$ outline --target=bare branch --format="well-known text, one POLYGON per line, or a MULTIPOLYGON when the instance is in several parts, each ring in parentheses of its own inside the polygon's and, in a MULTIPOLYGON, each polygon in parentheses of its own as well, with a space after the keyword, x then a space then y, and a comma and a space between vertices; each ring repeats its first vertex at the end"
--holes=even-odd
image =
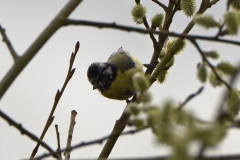
POLYGON ((60 151, 61 149, 60 144, 60 140, 58 128, 58 127, 57 123, 55 126, 57 139, 57 146, 58 146, 56 151, 58 155, 58 158, 61 160, 62 160, 62 156, 60 151))
POLYGON ((130 32, 130 31, 144 34, 148 34, 150 33, 158 35, 174 37, 184 38, 189 40, 194 39, 204 40, 209 41, 225 43, 230 44, 236 45, 240 45, 240 41, 235 41, 223 39, 218 39, 214 36, 207 36, 191 35, 181 34, 172 32, 160 31, 156 31, 149 29, 145 29, 141 28, 133 27, 122 25, 118 25, 115 23, 109 23, 90 21, 80 20, 76 20, 68 19, 63 22, 64 25, 83 25, 96 27, 101 28, 108 28, 117 29, 130 32))
POLYGON ((166 6, 162 3, 157 0, 151 0, 154 2, 164 9, 165 13, 167 9, 167 6, 166 6))
POLYGON ((98 158, 99 159, 103 159, 108 157, 112 150, 112 149, 116 142, 118 138, 121 134, 125 128, 127 121, 129 118, 131 114, 128 112, 124 111, 121 116, 119 120, 117 120, 111 133, 111 134, 108 139, 98 158))
POLYGON ((229 91, 231 88, 231 86, 229 85, 219 76, 214 67, 208 60, 205 56, 205 55, 201 49, 196 41, 197 40, 193 40, 190 42, 192 42, 199 52, 203 59, 208 65, 211 69, 218 80, 222 82, 227 88, 229 91))
MULTIPOLYGON (((149 33, 149 35, 153 43, 154 47, 154 48, 158 46, 158 45, 157 41, 152 33, 149 33)), ((143 19, 143 23, 146 28, 146 29, 150 29, 146 18, 144 15, 143 19)))
POLYGON ((54 33, 61 27, 62 27, 62 23, 61 22, 68 17, 71 13, 78 5, 83 0, 76 0, 72 1, 69 1, 57 15, 43 31, 29 47, 25 52, 13 65, 3 78, 0 83, 0 100, 4 94, 10 86, 12 83, 24 68, 37 53, 41 48, 54 33))
MULTIPOLYGON (((57 106, 58 103, 68 83, 74 73, 75 69, 72 69, 73 63, 80 46, 79 42, 77 42, 75 46, 75 50, 74 53, 71 54, 70 62, 68 72, 64 83, 60 91, 58 90, 56 94, 53 106, 48 118, 48 119, 44 128, 40 137, 40 140, 44 140, 43 139, 48 129, 52 122, 54 117, 53 115, 57 106)), ((35 156, 39 147, 39 143, 37 143, 37 144, 31 155, 30 159, 33 159, 35 156)))
POLYGON ((1 23, 0 26, 0 32, 3 38, 2 41, 6 43, 7 47, 9 50, 12 57, 15 62, 19 57, 13 47, 5 32, 6 32, 4 28, 1 27, 1 23))
POLYGON ((70 154, 72 149, 71 146, 72 137, 75 124, 76 124, 75 119, 75 118, 77 114, 77 113, 74 109, 71 113, 70 124, 68 134, 66 149, 65 153, 64 151, 65 160, 69 160, 70 158, 70 154))
MULTIPOLYGON (((86 142, 82 142, 71 147, 72 150, 83 147, 88 146, 94 144, 101 144, 110 137, 113 136, 119 136, 117 135, 111 135, 113 134, 106 136, 98 139, 86 142)), ((140 130, 131 130, 121 133, 121 136, 125 135, 134 134, 144 130, 144 129, 148 129, 146 128, 144 128, 140 130)), ((40 159, 51 156, 51 154, 44 154, 40 156, 35 158, 36 159, 40 159)), ((63 149, 60 151, 63 152, 67 150, 67 148, 63 149)))
POLYGON ((23 134, 24 136, 24 134, 34 141, 38 142, 38 144, 39 142, 41 146, 49 151, 50 155, 55 156, 53 157, 57 157, 56 154, 55 154, 53 149, 44 142, 39 139, 39 138, 29 131, 23 127, 23 126, 12 119, 10 117, 0 110, 0 117, 1 117, 9 123, 9 125, 12 125, 22 133, 20 134, 23 134))
POLYGON ((201 89, 200 87, 197 92, 192 94, 186 98, 186 99, 178 108, 179 111, 185 104, 186 106, 187 101, 188 102, 193 98, 201 93, 204 88, 202 85, 201 89))

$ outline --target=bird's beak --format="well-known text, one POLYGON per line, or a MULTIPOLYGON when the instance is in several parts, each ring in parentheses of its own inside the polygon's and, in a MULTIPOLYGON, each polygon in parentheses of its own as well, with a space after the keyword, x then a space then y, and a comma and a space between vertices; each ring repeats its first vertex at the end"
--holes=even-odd
POLYGON ((93 91, 94 90, 98 88, 98 84, 96 82, 93 87, 93 91))

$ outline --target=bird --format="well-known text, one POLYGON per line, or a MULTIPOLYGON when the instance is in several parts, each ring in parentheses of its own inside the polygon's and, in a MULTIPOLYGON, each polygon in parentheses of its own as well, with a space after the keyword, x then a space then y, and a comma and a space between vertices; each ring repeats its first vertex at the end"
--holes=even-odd
POLYGON ((142 72, 143 74, 143 64, 128 52, 121 47, 116 51, 111 54, 107 61, 108 62, 95 62, 91 64, 88 68, 87 75, 89 81, 92 85, 93 86, 93 90, 97 89, 103 96, 111 99, 120 100, 127 100, 133 96, 135 94, 136 90, 133 84, 132 78, 134 74, 138 72, 142 72))

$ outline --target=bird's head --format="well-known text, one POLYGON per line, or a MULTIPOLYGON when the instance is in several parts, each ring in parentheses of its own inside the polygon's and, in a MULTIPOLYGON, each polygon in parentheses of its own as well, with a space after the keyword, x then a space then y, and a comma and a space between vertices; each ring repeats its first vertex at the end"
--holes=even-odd
POLYGON ((89 82, 93 85, 93 89, 97 89, 101 92, 103 92, 109 89, 110 89, 111 83, 115 80, 117 73, 117 67, 113 64, 109 63, 105 63, 97 62, 96 63, 92 63, 89 67, 87 73, 88 78, 89 82))

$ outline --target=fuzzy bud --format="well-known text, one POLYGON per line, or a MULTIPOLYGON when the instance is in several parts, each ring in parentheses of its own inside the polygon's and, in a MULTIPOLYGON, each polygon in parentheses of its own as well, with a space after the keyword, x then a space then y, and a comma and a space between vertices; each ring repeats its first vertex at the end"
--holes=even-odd
POLYGON ((163 22, 164 15, 162 14, 156 13, 158 14, 156 14, 151 18, 151 22, 153 26, 157 28, 158 27, 162 25, 162 20, 163 22))
POLYGON ((152 95, 148 92, 147 92, 142 96, 141 101, 143 103, 147 103, 151 102, 152 99, 152 95))
POLYGON ((239 21, 237 13, 236 15, 234 11, 229 11, 225 13, 224 16, 224 20, 226 27, 227 32, 231 35, 235 35, 239 32, 238 31, 239 22, 238 24, 239 21))
POLYGON ((215 21, 213 17, 209 15, 205 15, 203 16, 197 15, 196 17, 195 15, 194 21, 195 23, 207 29, 213 27, 219 27, 220 25, 219 23, 215 21))
POLYGON ((238 113, 240 105, 240 95, 237 89, 233 89, 229 91, 227 99, 227 105, 228 111, 232 114, 230 115, 236 116, 238 113))
POLYGON ((136 5, 132 8, 131 13, 132 17, 136 19, 141 18, 143 18, 145 16, 146 12, 146 8, 144 6, 140 5, 136 5))
POLYGON ((229 75, 233 75, 237 73, 237 68, 233 66, 228 62, 224 61, 226 62, 222 62, 217 65, 217 68, 223 72, 224 73, 229 75))
POLYGON ((166 54, 167 53, 166 49, 162 48, 162 49, 159 55, 159 59, 162 60, 166 54))
POLYGON ((230 5, 231 7, 237 10, 240 10, 240 0, 231 0, 230 5))
MULTIPOLYGON (((217 78, 214 73, 214 72, 211 71, 209 75, 209 80, 210 84, 214 87, 221 86, 222 84, 223 83, 219 80, 217 78)), ((223 73, 221 71, 217 70, 216 71, 220 78, 221 76, 222 78, 223 73)))
POLYGON ((193 16, 193 15, 195 12, 196 8, 196 4, 195 0, 181 0, 180 6, 182 10, 187 17, 189 17, 193 16))
POLYGON ((143 19, 141 18, 133 18, 133 21, 137 24, 142 24, 143 23, 143 19))
POLYGON ((189 117, 190 116, 186 113, 188 112, 186 112, 182 109, 180 110, 176 110, 172 112, 171 116, 173 121, 178 124, 183 125, 186 123, 189 117))
POLYGON ((217 51, 213 50, 205 53, 206 57, 209 57, 213 59, 218 59, 219 55, 218 55, 217 51))
POLYGON ((148 80, 146 76, 144 76, 146 75, 140 72, 138 72, 134 74, 133 77, 133 83, 136 89, 142 92, 144 92, 148 89, 150 85, 148 80))
POLYGON ((144 126, 144 120, 142 119, 137 118, 133 120, 133 125, 138 129, 142 129, 144 126))
POLYGON ((168 68, 172 67, 175 61, 174 55, 166 65, 167 69, 168 68))
POLYGON ((165 80, 168 73, 168 71, 167 70, 163 70, 162 73, 161 71, 157 78, 157 80, 159 83, 163 83, 165 80))
POLYGON ((198 78, 202 83, 206 82, 207 76, 207 70, 205 65, 203 64, 201 64, 198 68, 197 75, 198 78))
POLYGON ((136 116, 140 113, 140 109, 137 103, 135 102, 130 102, 127 106, 130 112, 131 113, 136 116))
POLYGON ((186 41, 184 40, 182 41, 180 45, 176 46, 173 45, 176 43, 177 39, 173 39, 173 40, 168 42, 167 45, 167 50, 169 50, 171 48, 174 53, 177 54, 178 54, 182 51, 183 51, 186 45, 186 41))

